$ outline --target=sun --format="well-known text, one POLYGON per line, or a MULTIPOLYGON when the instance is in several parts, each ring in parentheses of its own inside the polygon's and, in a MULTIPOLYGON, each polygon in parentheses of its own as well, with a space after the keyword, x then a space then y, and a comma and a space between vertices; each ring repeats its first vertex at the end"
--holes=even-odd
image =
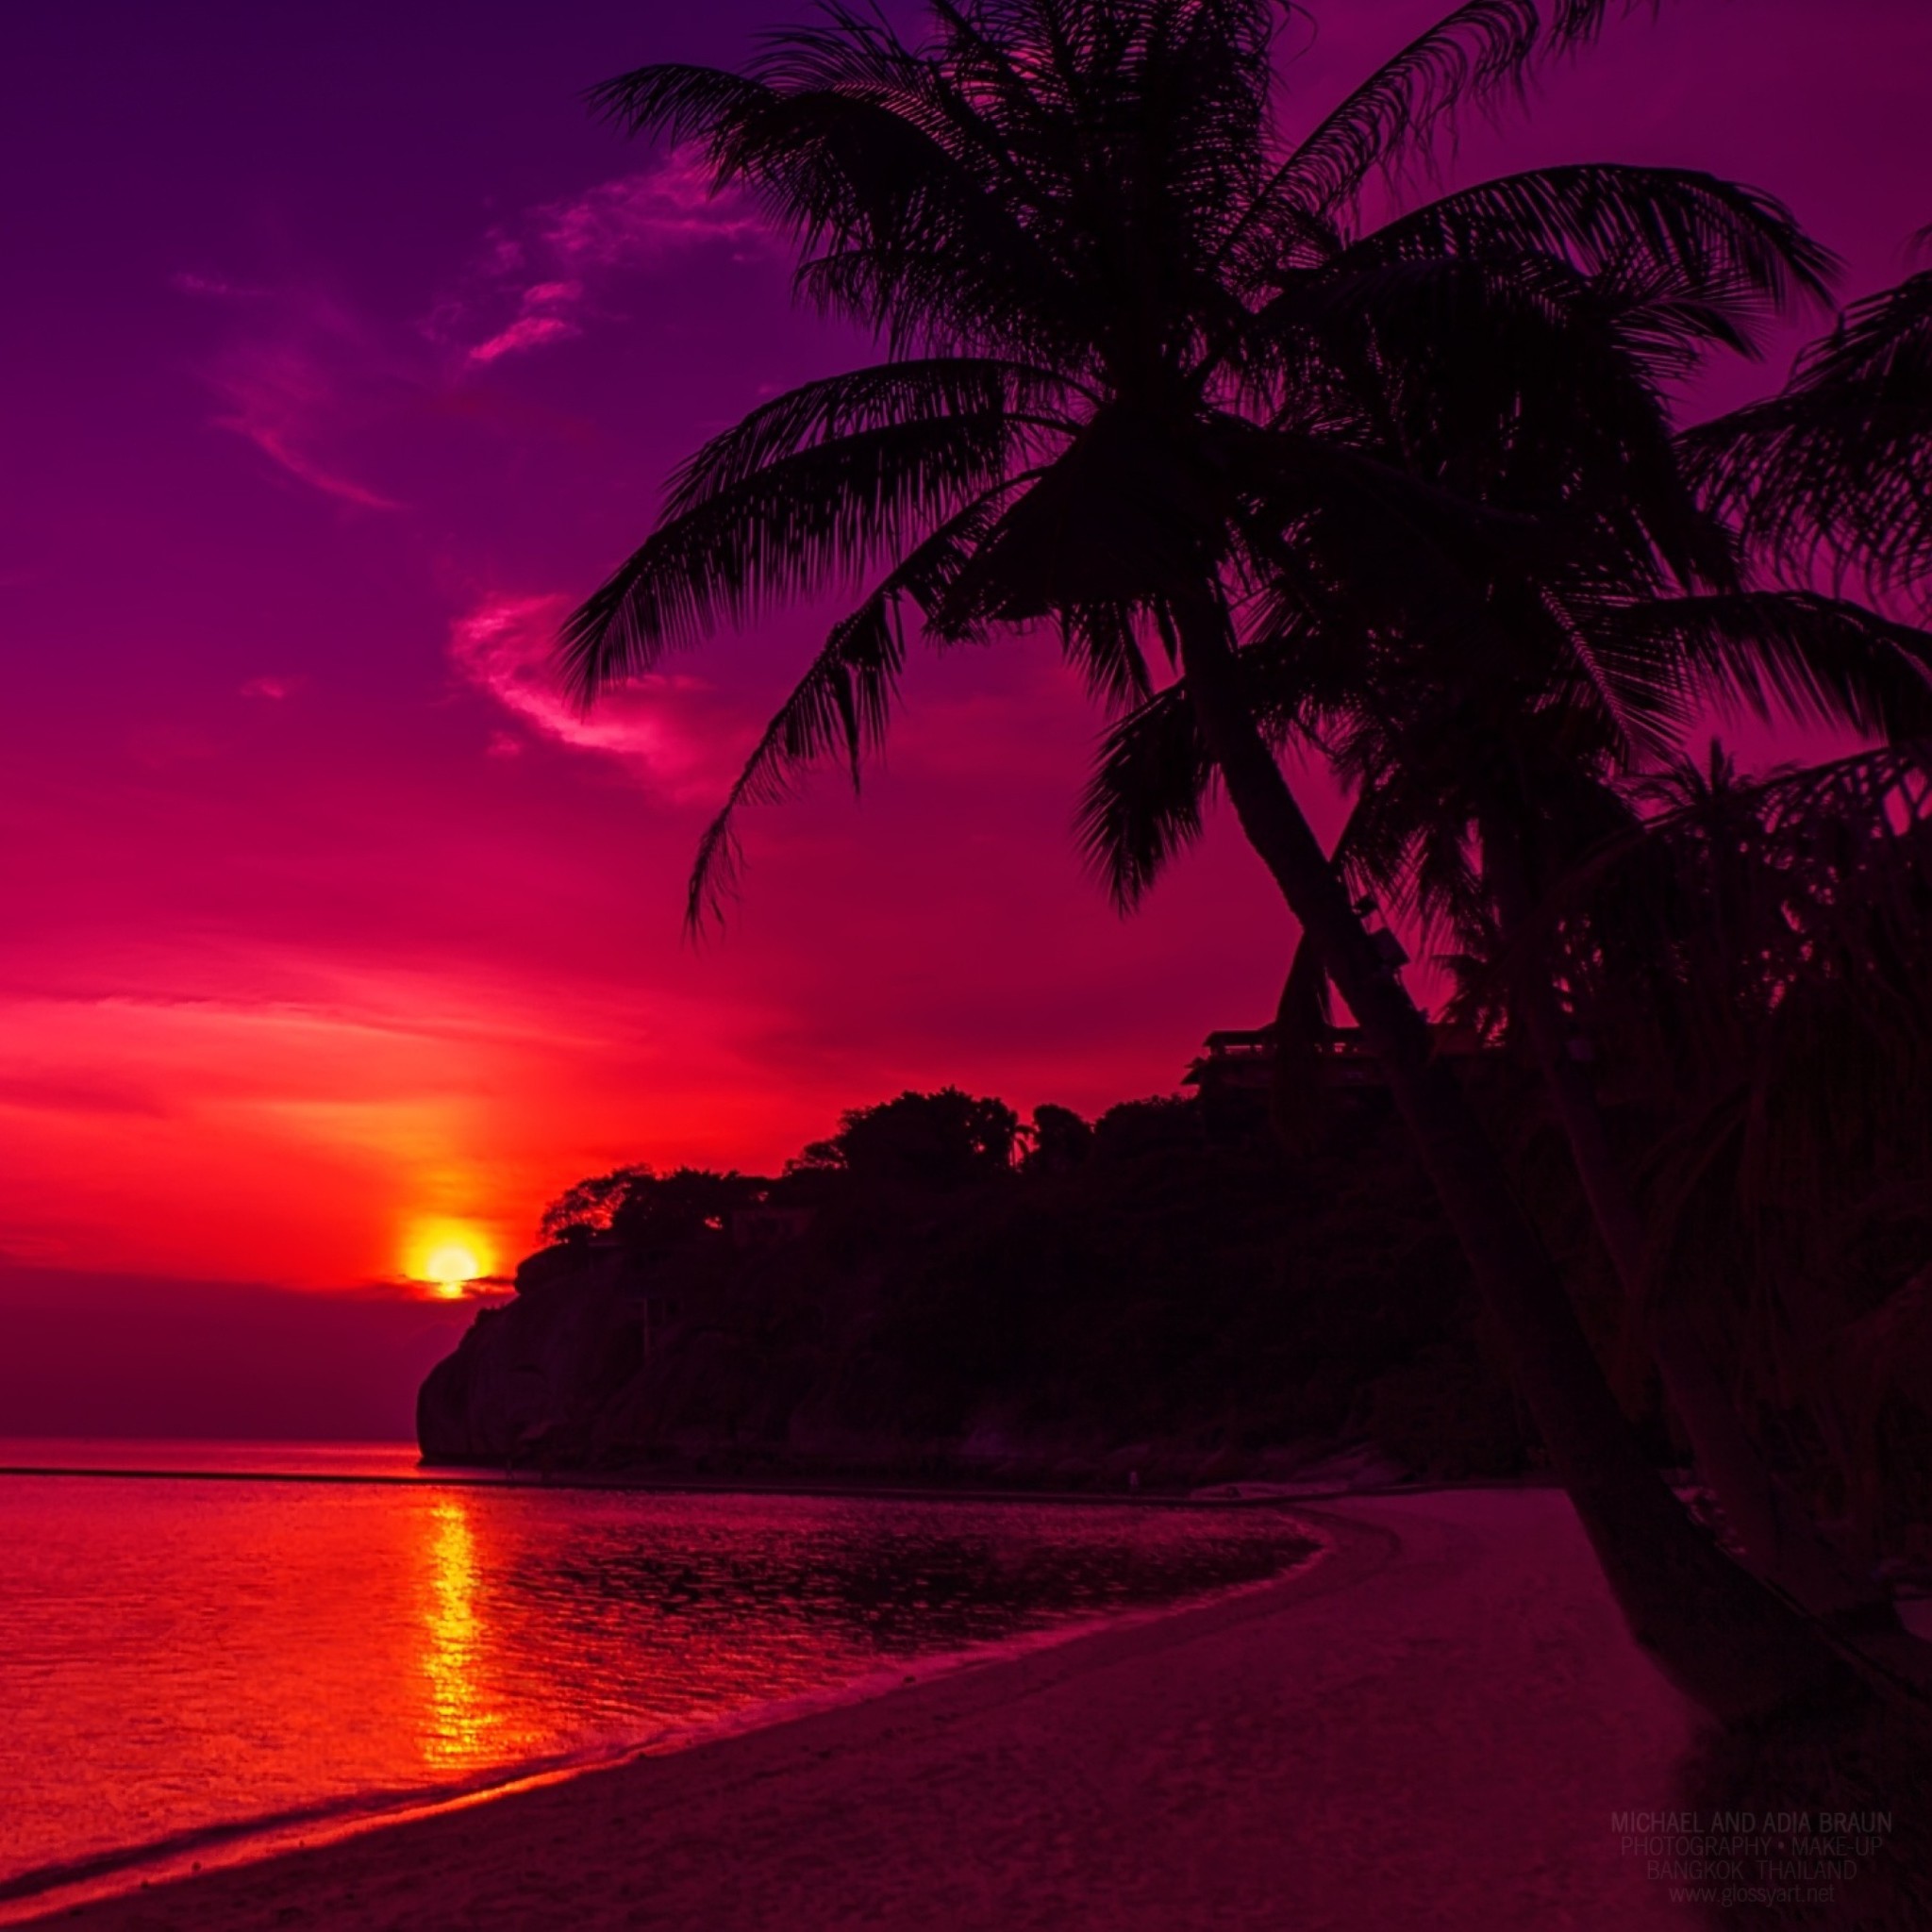
POLYGON ((425 1264, 425 1274, 445 1296, 458 1293, 464 1285, 479 1276, 484 1271, 475 1253, 466 1246, 449 1244, 438 1248, 429 1255, 425 1264))
POLYGON ((409 1274, 427 1284, 440 1298, 461 1298, 469 1285, 490 1274, 490 1267, 485 1244, 466 1229, 444 1226, 420 1235, 415 1251, 420 1257, 408 1270, 409 1274))

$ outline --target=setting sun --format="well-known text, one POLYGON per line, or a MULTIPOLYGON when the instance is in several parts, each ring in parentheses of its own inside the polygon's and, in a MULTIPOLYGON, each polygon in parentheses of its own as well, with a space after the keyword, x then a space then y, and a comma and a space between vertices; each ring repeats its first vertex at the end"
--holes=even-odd
POLYGON ((425 1268, 427 1278, 446 1292, 452 1292, 482 1273, 482 1267, 472 1251, 464 1247, 452 1245, 439 1248, 428 1258, 425 1268))
POLYGON ((416 1278, 428 1284, 439 1295, 452 1299, 460 1296, 467 1285, 490 1274, 490 1261, 483 1242, 467 1229, 443 1227, 421 1235, 413 1245, 415 1257, 408 1272, 416 1278))

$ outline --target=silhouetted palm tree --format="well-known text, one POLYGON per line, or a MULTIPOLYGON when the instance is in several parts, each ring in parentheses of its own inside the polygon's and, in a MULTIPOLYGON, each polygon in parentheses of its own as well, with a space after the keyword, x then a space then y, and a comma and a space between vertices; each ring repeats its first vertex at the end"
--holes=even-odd
MULTIPOLYGON (((1533 1051, 1609 1259, 1643 1323, 1669 1396, 1750 1563, 1816 1613, 1882 1613, 1885 1600, 1819 1534, 1754 1442, 1681 1296, 1652 1292, 1643 1219, 1603 1120, 1588 1065, 1589 1030, 1526 931, 1548 887, 1583 854, 1634 822, 1615 781, 1666 746, 1701 704, 1730 696, 1890 735, 1932 728, 1932 639, 1857 607, 1802 592, 1668 598, 1606 597, 1598 578, 1570 584, 1553 576, 1508 624, 1509 653, 1477 654, 1436 632, 1393 637, 1367 651, 1295 634, 1255 641, 1245 655, 1256 712, 1268 735, 1323 754, 1357 802, 1335 855, 1354 889, 1407 912, 1472 956, 1518 956, 1502 1003, 1533 1051)), ((1087 849, 1124 910, 1138 903, 1164 861, 1199 833, 1212 770, 1181 684, 1141 707, 1110 732, 1081 815, 1087 849)), ((1311 997, 1310 955, 1291 974, 1277 1024, 1278 1078, 1311 1085, 1316 1069, 1295 1029, 1326 1022, 1325 1004, 1311 997)))
POLYGON ((1659 1281, 1690 1275, 1701 1282, 1704 1319, 1728 1324, 1726 1357, 1753 1402, 1808 1414, 1855 1522, 1874 1532, 1876 1464, 1860 1434, 1875 1422, 1881 1394, 1896 1384, 1932 1414, 1932 1384, 1910 1385, 1924 1350, 1894 1346, 1913 1338, 1932 1224, 1932 778, 1924 746, 1868 753, 1745 784, 1715 747, 1707 766, 1682 765, 1646 788, 1652 814, 1638 830, 1611 841, 1553 896, 1546 951, 1616 1058, 1624 1096, 1660 1125, 1649 1177, 1659 1281))
POLYGON ((1835 329, 1803 352, 1782 391, 1690 432, 1686 451, 1716 504, 1735 516, 1745 535, 1792 571, 1807 575, 1822 563, 1863 574, 1875 590, 1932 591, 1932 269, 1846 308, 1835 329))
POLYGON ((1277 74, 1269 0, 982 0, 934 6, 931 41, 909 48, 877 19, 837 8, 775 37, 747 74, 671 65, 640 70, 598 96, 628 126, 692 144, 717 183, 747 191, 797 242, 803 294, 874 329, 887 359, 763 405, 683 466, 658 529, 566 626, 564 665, 584 700, 675 645, 870 567, 880 573, 777 715, 701 851, 690 908, 698 920, 733 875, 732 808, 783 792, 799 764, 835 750, 858 763, 886 729, 908 616, 940 641, 1050 620, 1096 692, 1116 706, 1145 700, 1161 657, 1183 673, 1200 740, 1249 838, 1362 1027, 1509 1347, 1514 1376, 1636 1632, 1709 1708, 1757 1710, 1834 1668, 1799 1622, 1712 1551, 1646 1463, 1483 1130, 1301 812, 1253 711, 1242 638, 1293 611, 1336 640, 1426 626, 1494 647, 1480 586, 1557 544, 1622 586, 1728 585, 1729 549, 1681 486, 1657 367, 1747 335, 1756 317, 1820 286, 1827 261, 1774 203, 1706 175, 1595 165, 1542 170, 1449 193, 1363 233, 1354 212, 1365 179, 1402 159, 1453 105, 1516 85, 1542 54, 1587 38, 1604 8, 1590 1, 1473 0, 1406 49, 1297 142, 1279 140, 1270 115, 1277 74), (1419 475, 1399 444, 1406 420, 1428 414, 1510 423, 1531 496, 1419 475))

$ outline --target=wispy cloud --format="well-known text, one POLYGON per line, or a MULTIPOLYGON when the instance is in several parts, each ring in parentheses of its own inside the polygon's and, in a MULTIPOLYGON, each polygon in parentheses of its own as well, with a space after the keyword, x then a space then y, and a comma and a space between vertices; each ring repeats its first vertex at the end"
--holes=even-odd
MULTIPOLYGON (((712 715, 723 708, 709 682, 688 675, 649 673, 609 694, 589 715, 579 710, 559 688, 553 667, 556 632, 572 601, 563 595, 488 599, 457 620, 451 631, 450 658, 465 681, 491 695, 532 733, 558 743, 620 758, 673 803, 716 795, 728 772, 719 751, 722 721, 712 715)), ((513 756, 520 746, 498 732, 486 749, 491 757, 513 756)))
POLYGON ((625 272, 651 265, 672 253, 701 246, 724 246, 738 254, 765 253, 772 232, 741 196, 711 193, 695 158, 675 153, 647 171, 602 183, 573 198, 540 206, 517 222, 495 228, 487 239, 473 288, 440 304, 426 327, 433 339, 458 346, 468 365, 480 366, 579 336, 595 309, 601 287, 625 272))
POLYGON ((348 304, 311 286, 264 287, 209 270, 182 270, 169 279, 179 294, 235 313, 235 332, 203 372, 217 399, 216 425, 245 440, 286 475, 341 503, 364 510, 393 511, 406 506, 366 476, 366 432, 408 410, 454 407, 483 371, 507 359, 570 341, 611 311, 601 306, 623 277, 678 251, 714 245, 742 256, 766 251, 771 232, 741 196, 709 194, 701 170, 688 158, 674 154, 648 170, 594 185, 574 197, 541 205, 487 232, 471 272, 413 327, 368 320, 348 304))
POLYGON ((420 383, 342 304, 311 291, 296 290, 275 293, 240 287, 208 275, 176 275, 175 288, 205 298, 248 303, 252 324, 218 353, 205 375, 220 404, 214 425, 244 439, 290 476, 343 503, 368 509, 395 510, 403 506, 357 476, 337 448, 354 430, 393 407, 397 392, 420 383))
POLYGON ((332 399, 332 391, 313 364, 297 351, 257 349, 215 382, 225 407, 214 422, 242 437, 295 479, 341 501, 369 509, 394 510, 403 506, 327 464, 305 447, 308 433, 332 399))
POLYGON ((579 326, 566 317, 555 315, 524 314, 493 336, 469 350, 469 361, 477 364, 488 364, 504 356, 574 337, 581 333, 579 326))
POLYGON ((676 152, 648 170, 602 184, 580 196, 539 209, 535 225, 539 244, 559 261, 577 272, 590 265, 613 267, 674 248, 704 242, 764 248, 770 241, 769 227, 743 198, 735 192, 713 193, 697 157, 676 152))

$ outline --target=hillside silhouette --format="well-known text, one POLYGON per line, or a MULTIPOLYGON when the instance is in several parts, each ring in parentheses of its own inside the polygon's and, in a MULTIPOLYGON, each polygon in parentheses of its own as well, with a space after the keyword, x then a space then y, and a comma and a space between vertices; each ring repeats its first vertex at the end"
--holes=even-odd
POLYGON ((1338 1109, 1321 1145, 1290 1162, 1261 1119, 1217 1121, 1199 1098, 1130 1101, 1092 1121, 1047 1105, 1025 1126, 1008 1107, 949 1089, 858 1108, 774 1177, 627 1169, 579 1183, 544 1218, 550 1243, 520 1265, 514 1300, 488 1310, 423 1387, 418 1427, 425 1458, 575 1470, 951 1476, 1065 1487, 1211 1481, 1276 1474, 1340 1444, 1364 1442, 1407 1468, 1457 1476, 1523 1469, 1530 1441, 1477 1324, 1464 1268, 1418 1166, 1374 1095, 1338 1109))

